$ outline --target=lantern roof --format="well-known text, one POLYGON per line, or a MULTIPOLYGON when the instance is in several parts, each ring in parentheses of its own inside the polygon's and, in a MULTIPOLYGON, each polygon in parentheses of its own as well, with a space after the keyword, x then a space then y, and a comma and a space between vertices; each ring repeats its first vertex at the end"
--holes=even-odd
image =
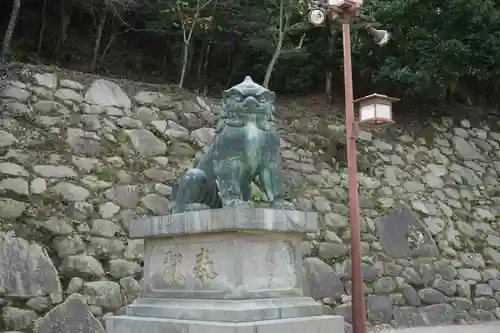
POLYGON ((395 98, 380 94, 375 93, 370 95, 357 99, 352 102, 355 103, 362 101, 366 101, 374 99, 384 99, 393 102, 399 101, 400 100, 399 98, 395 98))
POLYGON ((363 0, 328 0, 328 4, 335 12, 340 13, 351 12, 358 11, 363 5, 363 0))

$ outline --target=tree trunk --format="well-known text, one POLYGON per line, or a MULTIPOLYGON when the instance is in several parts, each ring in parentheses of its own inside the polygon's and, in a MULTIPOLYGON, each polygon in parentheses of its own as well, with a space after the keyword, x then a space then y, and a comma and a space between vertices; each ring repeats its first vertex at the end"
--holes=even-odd
POLYGON ((186 71, 188 63, 189 49, 190 44, 188 40, 187 42, 184 42, 183 55, 182 66, 179 83, 179 88, 183 88, 186 71))
POLYGON ((39 36, 37 48, 37 56, 41 57, 40 56, 43 44, 43 36, 46 25, 46 14, 45 16, 47 4, 47 0, 44 0, 42 12, 41 17, 41 27, 39 32, 39 36))
MULTIPOLYGON (((184 41, 183 56, 182 66, 179 83, 179 88, 183 88, 184 84, 185 77, 187 69, 188 66, 191 42, 196 22, 194 19, 193 22, 190 27, 189 33, 186 34, 186 28, 184 24, 183 27, 183 43, 184 41)), ((181 13, 180 9, 178 13, 181 13)))
POLYGON ((330 30, 328 45, 328 58, 326 72, 325 94, 328 105, 332 105, 333 101, 333 70, 334 60, 333 56, 335 48, 335 33, 333 25, 330 22, 329 27, 329 32, 330 30))
POLYGON ((11 14, 9 23, 3 40, 2 47, 0 55, 0 60, 5 60, 6 55, 10 52, 10 47, 12 38, 19 14, 20 7, 21 3, 20 0, 14 0, 13 2, 13 6, 11 14))
POLYGON ((188 62, 187 60, 186 76, 190 77, 189 76, 190 72, 191 73, 194 66, 194 60, 196 45, 196 41, 194 41, 190 43, 189 50, 188 55, 189 53, 188 62))
MULTIPOLYGON (((202 90, 205 96, 207 95, 208 89, 206 82, 207 73, 207 69, 210 55, 210 51, 213 40, 214 35, 214 31, 211 27, 208 41, 204 43, 203 51, 204 49, 203 58, 204 59, 200 59, 200 66, 198 75, 199 81, 198 85, 202 90), (203 60, 202 64, 201 62, 203 60)), ((219 0, 215 0, 213 4, 211 13, 211 17, 214 17, 215 15, 219 0)))
POLYGON ((163 54, 162 62, 160 70, 161 74, 164 71, 167 65, 167 62, 169 54, 169 47, 170 43, 171 35, 168 35, 166 40, 165 45, 166 49, 163 54))
POLYGON ((61 42, 60 46, 62 47, 64 46, 67 39, 67 34, 69 26, 71 21, 71 17, 73 8, 71 7, 68 11, 64 16, 62 21, 61 38, 61 42))
POLYGON ((133 29, 129 28, 121 32, 117 32, 116 22, 115 20, 115 16, 113 16, 111 21, 110 23, 112 26, 112 31, 110 34, 109 39, 101 54, 99 58, 99 65, 98 63, 99 68, 101 68, 104 62, 105 57, 107 54, 113 43, 118 36, 126 33, 133 29))
POLYGON ((233 79, 234 74, 236 71, 237 67, 236 63, 233 67, 231 67, 227 82, 226 87, 230 87, 231 84, 233 79))
POLYGON ((226 86, 224 87, 228 87, 231 82, 233 74, 234 68, 235 67, 232 67, 233 62, 232 53, 232 49, 231 47, 228 51, 227 67, 223 70, 226 74, 227 80, 228 80, 226 86))
POLYGON ((202 74, 202 83, 204 91, 205 91, 205 96, 208 89, 206 80, 207 76, 207 72, 210 54, 211 47, 212 43, 212 38, 211 38, 208 44, 205 55, 205 60, 203 65, 202 74))
POLYGON ((273 70, 276 63, 280 55, 282 46, 283 39, 280 35, 277 45, 277 46, 266 71, 265 78, 264 77, 263 87, 268 88, 268 87, 273 70))
POLYGON ((60 12, 61 16, 61 29, 59 38, 55 54, 55 57, 54 62, 57 63, 59 62, 61 49, 64 45, 66 41, 67 37, 67 31, 71 21, 71 17, 73 8, 72 5, 73 5, 70 0, 69 9, 65 11, 65 0, 61 2, 60 12))
POLYGON ((325 94, 326 100, 328 105, 332 105, 333 101, 332 88, 332 84, 333 74, 331 69, 329 68, 327 68, 326 79, 325 90, 325 94))
POLYGON ((198 89, 201 89, 202 79, 202 71, 204 62, 206 55, 206 51, 208 47, 208 42, 204 40, 203 39, 201 47, 201 51, 199 55, 197 73, 197 85, 198 89))
POLYGON ((112 33, 110 37, 109 38, 108 42, 105 47, 100 57, 99 62, 99 67, 102 67, 106 55, 109 50, 110 49, 115 38, 117 37, 118 33, 112 33))
POLYGON ((285 34, 285 30, 286 28, 284 22, 284 0, 280 0, 279 27, 279 33, 278 40, 276 46, 275 51, 269 63, 266 71, 264 80, 263 87, 268 88, 269 82, 276 63, 280 55, 285 34))
POLYGON ((90 68, 90 71, 93 72, 96 70, 97 59, 99 54, 99 51, 103 33, 105 26, 106 21, 107 13, 105 9, 102 10, 100 19, 97 31, 94 48, 92 60, 90 68))

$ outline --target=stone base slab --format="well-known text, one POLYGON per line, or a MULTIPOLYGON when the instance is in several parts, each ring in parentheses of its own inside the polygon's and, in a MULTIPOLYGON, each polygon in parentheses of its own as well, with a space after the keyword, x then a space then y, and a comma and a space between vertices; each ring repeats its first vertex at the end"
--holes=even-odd
POLYGON ((152 298, 195 299, 231 299, 235 300, 302 296, 303 283, 302 276, 302 257, 300 250, 301 234, 297 232, 280 233, 264 232, 241 232, 212 233, 193 235, 182 237, 164 237, 145 239, 144 275, 142 297, 152 298))
POLYGON ((205 321, 232 322, 237 323, 268 320, 284 319, 301 317, 322 316, 322 306, 309 297, 294 297, 290 298, 250 300, 233 301, 229 300, 208 300, 174 299, 144 298, 137 299, 130 305, 126 307, 126 315, 137 317, 150 317, 170 319, 205 321))
POLYGON ((234 323, 210 321, 197 321, 168 319, 145 317, 119 316, 108 317, 106 320, 106 332, 109 333, 220 333, 344 333, 344 321, 343 317, 337 316, 326 316, 320 316, 248 322, 244 323, 234 323))
POLYGON ((173 237, 200 234, 225 232, 229 231, 244 231, 291 232, 305 233, 303 232, 316 232, 318 227, 318 215, 314 212, 288 211, 263 208, 256 208, 226 207, 225 208, 190 212, 161 216, 145 217, 132 221, 129 226, 129 238, 173 237))

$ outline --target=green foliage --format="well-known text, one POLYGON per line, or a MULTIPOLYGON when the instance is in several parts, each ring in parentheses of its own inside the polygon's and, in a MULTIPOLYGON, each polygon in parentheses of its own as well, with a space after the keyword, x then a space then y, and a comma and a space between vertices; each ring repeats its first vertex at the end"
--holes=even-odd
MULTIPOLYGON (((138 72, 146 78, 158 77, 160 81, 178 81, 183 67, 186 72, 186 87, 220 94, 220 90, 240 81, 246 74, 261 82, 279 43, 280 30, 284 33, 279 57, 272 71, 271 88, 280 93, 306 93, 312 90, 325 90, 325 77, 329 72, 341 89, 343 60, 341 25, 337 22, 325 27, 312 27, 307 20, 307 0, 110 0, 105 2, 90 0, 56 0, 48 2, 44 13, 43 1, 23 2, 20 17, 12 43, 12 54, 23 61, 64 62, 65 67, 80 68, 89 64, 96 44, 99 19, 105 15, 104 30, 97 46, 100 70, 109 73, 130 76, 138 72), (69 24, 67 31, 61 26, 63 21, 69 24), (42 47, 37 51, 40 40, 42 47), (281 1, 284 9, 280 10, 281 1)), ((500 91, 500 8, 497 0, 472 1, 468 0, 366 0, 363 15, 378 22, 392 34, 392 42, 379 48, 365 30, 354 24, 351 36, 356 94, 376 91, 401 97, 430 100, 461 97, 477 101, 481 98, 493 100, 500 91)), ((2 26, 7 26, 11 8, 9 3, 0 4, 0 20, 2 26)))
POLYGON ((483 87, 495 82, 498 88, 499 63, 497 59, 500 48, 500 12, 497 3, 493 0, 486 0, 475 2, 464 0, 431 0, 427 1, 409 0, 373 0, 366 9, 366 13, 385 25, 386 29, 392 32, 394 40, 386 48, 374 49, 362 38, 352 48, 358 63, 365 65, 360 71, 373 74, 373 83, 384 86, 400 94, 436 98, 442 97, 446 94, 461 89, 469 90, 478 85, 483 87))

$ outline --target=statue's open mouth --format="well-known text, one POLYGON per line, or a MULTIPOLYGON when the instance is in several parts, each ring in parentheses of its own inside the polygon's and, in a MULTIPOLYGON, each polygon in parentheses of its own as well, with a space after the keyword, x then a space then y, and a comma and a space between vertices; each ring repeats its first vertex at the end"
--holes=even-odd
POLYGON ((264 102, 259 101, 257 97, 251 96, 247 96, 239 103, 240 107, 248 113, 255 114, 262 114, 267 112, 267 109, 264 102))
POLYGON ((248 114, 252 114, 259 115, 266 114, 266 108, 262 107, 260 108, 254 108, 248 109, 247 107, 246 112, 248 114))

